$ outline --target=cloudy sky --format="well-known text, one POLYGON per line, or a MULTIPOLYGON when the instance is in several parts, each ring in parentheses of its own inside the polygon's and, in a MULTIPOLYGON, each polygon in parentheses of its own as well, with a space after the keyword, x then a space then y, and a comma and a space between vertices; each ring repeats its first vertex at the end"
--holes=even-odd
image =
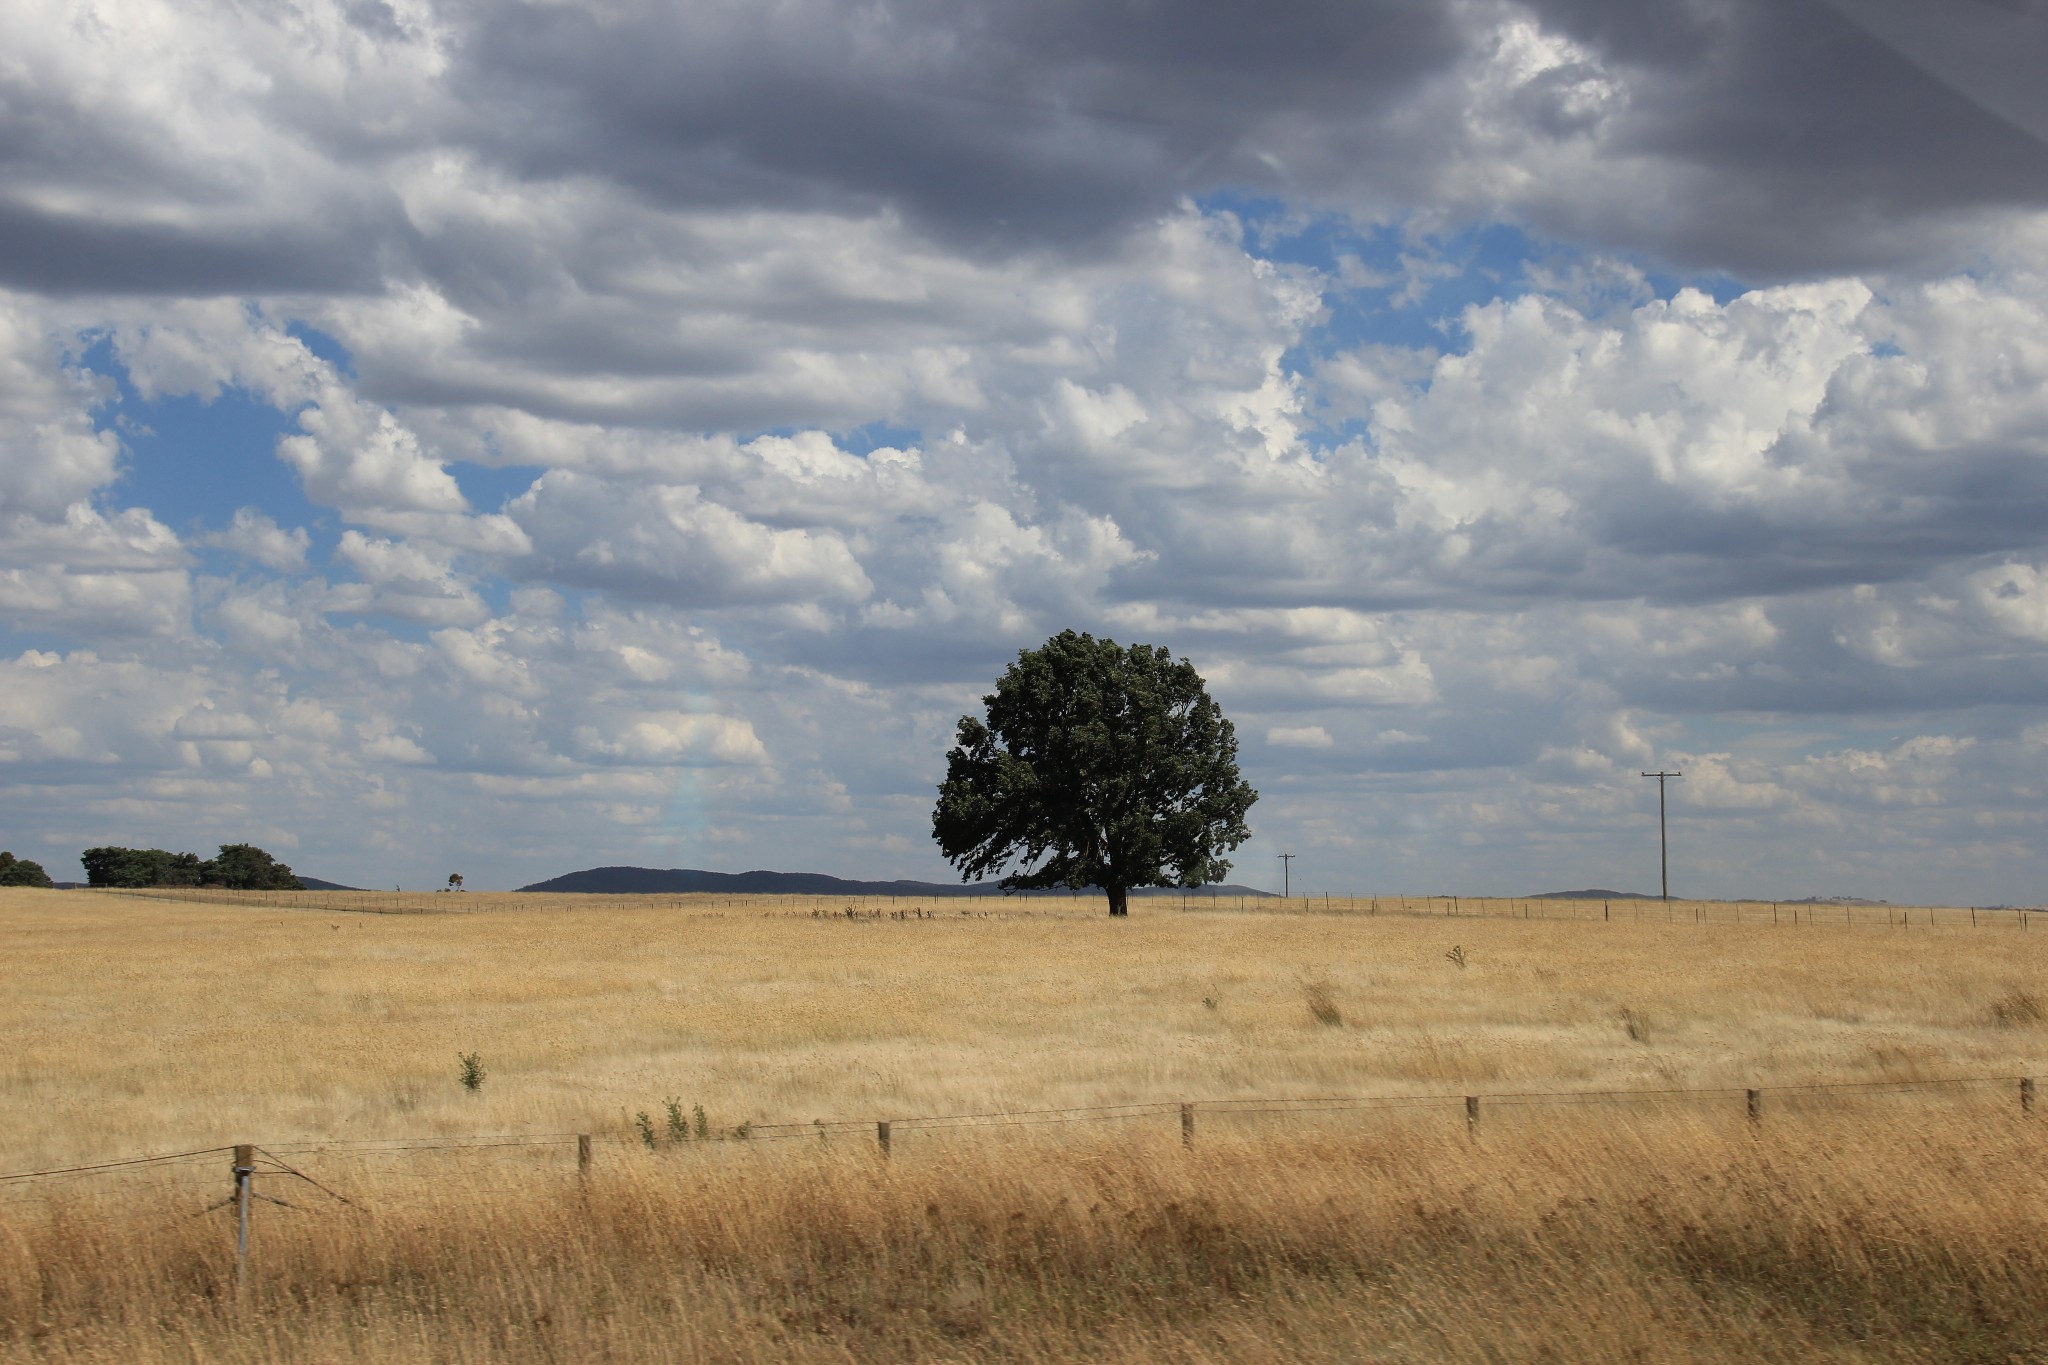
POLYGON ((366 886, 510 885, 602 863, 943 878, 928 819, 952 728, 1017 651, 1071 626, 1188 655, 1237 725, 1246 777, 1263 793, 1234 877, 1326 890, 1504 893, 1593 885, 1655 890, 1655 767, 1685 771, 1671 789, 1674 892, 2022 903, 2048 890, 2048 62, 2048 0, 1329 0, 966 4, 956 0, 15 0, 0 11, 0 412, 0 844, 74 878, 83 846, 261 843, 305 873, 366 886))

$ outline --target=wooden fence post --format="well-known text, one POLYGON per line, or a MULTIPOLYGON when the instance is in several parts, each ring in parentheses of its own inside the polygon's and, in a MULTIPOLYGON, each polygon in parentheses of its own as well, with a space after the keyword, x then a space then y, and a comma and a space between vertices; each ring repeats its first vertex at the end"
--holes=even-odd
POLYGON ((891 1158, 891 1125, 889 1121, 876 1121, 876 1136, 881 1156, 885 1159, 891 1158))
POLYGON ((249 1240, 254 1144, 238 1144, 233 1147, 233 1172, 237 1218, 236 1292, 239 1298, 245 1287, 249 1240))
POLYGON ((1184 1147, 1192 1148, 1194 1137, 1195 1117, 1194 1104, 1183 1102, 1180 1106, 1180 1117, 1181 1139, 1184 1147))
POLYGON ((1760 1123, 1762 1115, 1762 1097, 1763 1093, 1761 1089, 1751 1088, 1746 1091, 1747 1114, 1748 1120, 1753 1124, 1760 1123))
POLYGON ((1465 1101, 1465 1111, 1468 1128, 1468 1133, 1474 1133, 1479 1125, 1480 1111, 1480 1096, 1466 1096, 1465 1101))
POLYGON ((579 1134, 577 1138, 577 1164, 579 1176, 586 1176, 592 1164, 592 1134, 579 1134))
POLYGON ((2031 1116, 2034 1110, 2035 1092, 2035 1082, 2032 1077, 2020 1079, 2020 1105, 2023 1116, 2031 1116))

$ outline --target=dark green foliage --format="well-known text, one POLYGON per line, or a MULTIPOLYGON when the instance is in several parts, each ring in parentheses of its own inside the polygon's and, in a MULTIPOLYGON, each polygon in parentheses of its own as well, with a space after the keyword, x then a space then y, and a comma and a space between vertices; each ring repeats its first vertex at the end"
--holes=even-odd
POLYGON ((80 855, 89 885, 94 887, 139 888, 201 885, 202 862, 195 854, 170 852, 158 849, 134 849, 109 846, 87 849, 80 855))
POLYGON ((89 886, 120 888, 182 887, 212 886, 235 890, 300 890, 304 888, 289 868, 258 847, 247 844, 221 845, 218 858, 201 861, 195 854, 109 846, 87 849, 81 855, 89 886))
POLYGON ((205 884, 237 890, 297 890, 303 888, 289 866, 278 862, 264 850, 248 843, 220 846, 218 857, 203 864, 205 884))
POLYGON ((1127 913, 1127 889, 1133 886, 1197 886, 1220 880, 1231 865, 1219 856, 1250 836, 1244 817, 1258 795, 1237 772, 1235 733, 1190 663, 1157 646, 1118 644, 1069 631, 1019 655, 985 700, 987 720, 962 716, 933 818, 933 833, 943 852, 968 881, 1013 866, 1000 884, 1011 889, 1103 887, 1113 916, 1127 913))
POLYGON ((10 852, 0 852, 0 887, 25 887, 50 888, 55 884, 40 864, 31 860, 18 859, 10 852))

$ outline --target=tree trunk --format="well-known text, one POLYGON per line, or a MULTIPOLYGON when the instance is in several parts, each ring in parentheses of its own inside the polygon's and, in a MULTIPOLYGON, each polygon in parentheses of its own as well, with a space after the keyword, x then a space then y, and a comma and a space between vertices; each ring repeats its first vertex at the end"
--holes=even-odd
POLYGON ((1128 915, 1127 888, 1119 886, 1106 887, 1109 904, 1109 914, 1113 917, 1124 917, 1128 915))

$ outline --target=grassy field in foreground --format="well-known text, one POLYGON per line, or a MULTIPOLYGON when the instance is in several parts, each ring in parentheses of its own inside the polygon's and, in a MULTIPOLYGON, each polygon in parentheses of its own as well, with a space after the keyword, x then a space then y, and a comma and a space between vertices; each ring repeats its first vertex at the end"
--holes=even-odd
POLYGON ((585 1181, 563 1149, 292 1158, 361 1207, 266 1183, 303 1208, 260 1212, 256 1277, 236 1317, 224 1216, 193 1217, 227 1185, 220 1159, 123 1176, 0 1188, 0 1360, 1538 1359, 2044 1360, 2048 1115, 2026 1121, 2007 1089, 1770 1105, 1763 1125, 1699 1102, 1493 1110, 1472 1138, 1454 1108, 1228 1122, 1207 1114, 1191 1151, 1168 1122, 905 1136, 886 1165, 870 1139, 639 1148, 630 1114, 702 1103, 716 1127, 1161 1101, 1735 1086, 2026 1075, 2042 1071, 2048 928, 1860 924, 1191 912, 1139 902, 1130 921, 1109 922, 1095 901, 920 906, 937 917, 845 918, 838 902, 604 900, 462 897, 470 914, 365 914, 290 896, 280 904, 216 904, 0 891, 1 1172, 232 1143, 595 1131, 602 1156, 585 1181), (456 1078, 464 1051, 488 1071, 473 1095, 456 1078))

